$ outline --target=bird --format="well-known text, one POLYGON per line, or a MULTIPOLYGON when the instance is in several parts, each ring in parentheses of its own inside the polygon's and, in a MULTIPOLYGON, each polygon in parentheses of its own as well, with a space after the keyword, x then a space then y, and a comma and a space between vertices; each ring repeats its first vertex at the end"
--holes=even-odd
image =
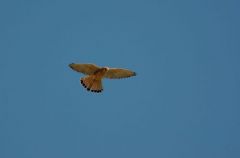
POLYGON ((103 90, 102 80, 105 78, 112 79, 117 79, 126 78, 134 76, 136 76, 136 72, 127 69, 117 68, 101 67, 94 64, 88 63, 84 64, 78 63, 73 63, 69 64, 69 67, 75 71, 81 73, 85 75, 84 77, 80 78, 80 82, 84 88, 86 88, 88 91, 98 93, 102 92, 103 90))

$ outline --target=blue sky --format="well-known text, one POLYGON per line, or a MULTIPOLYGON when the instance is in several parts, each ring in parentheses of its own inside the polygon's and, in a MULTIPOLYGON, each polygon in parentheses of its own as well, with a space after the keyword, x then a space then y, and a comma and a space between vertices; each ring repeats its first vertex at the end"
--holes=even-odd
POLYGON ((1 21, 0 30, 0 73, 0 158, 7 158, 112 158, 161 158, 240 158, 240 106, 240 61, 240 31, 239 8, 240 2, 236 0, 180 0, 128 0, 116 1, 104 0, 100 1, 94 0, 85 1, 71 0, 53 0, 33 1, 1 0, 0 5, 0 17, 1 21), (104 80, 104 92, 100 94, 89 93, 81 86, 79 80, 83 76, 69 69, 68 64, 73 62, 78 63, 95 63, 101 66, 128 68, 137 72, 138 76, 132 78, 119 80, 104 80))

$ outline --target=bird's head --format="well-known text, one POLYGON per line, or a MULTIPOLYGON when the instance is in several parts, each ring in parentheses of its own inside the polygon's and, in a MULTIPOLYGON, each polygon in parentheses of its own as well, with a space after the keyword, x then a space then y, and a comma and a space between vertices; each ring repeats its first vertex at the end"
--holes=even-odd
POLYGON ((109 69, 109 67, 104 67, 102 68, 104 71, 108 71, 109 69))

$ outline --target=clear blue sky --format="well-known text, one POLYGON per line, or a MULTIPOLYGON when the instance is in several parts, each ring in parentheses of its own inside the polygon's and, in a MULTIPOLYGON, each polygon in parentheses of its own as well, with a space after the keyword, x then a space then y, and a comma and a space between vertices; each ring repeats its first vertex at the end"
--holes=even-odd
POLYGON ((240 2, 236 0, 125 0, 118 1, 108 0, 45 0, 39 1, 21 0, 0 0, 0 7, 0 143, 0 158, 240 158, 240 152, 240 25, 239 10, 240 2), (137 72, 138 76, 132 78, 119 80, 104 80, 104 92, 100 94, 89 93, 80 84, 79 80, 82 75, 71 70, 67 65, 73 62, 86 63, 95 63, 102 66, 129 68, 137 72))

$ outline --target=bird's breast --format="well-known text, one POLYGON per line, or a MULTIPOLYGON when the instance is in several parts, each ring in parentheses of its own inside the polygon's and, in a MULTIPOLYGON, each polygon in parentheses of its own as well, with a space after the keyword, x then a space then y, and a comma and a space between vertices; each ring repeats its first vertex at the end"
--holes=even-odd
POLYGON ((104 69, 100 69, 98 70, 94 73, 94 75, 96 80, 101 80, 107 71, 104 69))

